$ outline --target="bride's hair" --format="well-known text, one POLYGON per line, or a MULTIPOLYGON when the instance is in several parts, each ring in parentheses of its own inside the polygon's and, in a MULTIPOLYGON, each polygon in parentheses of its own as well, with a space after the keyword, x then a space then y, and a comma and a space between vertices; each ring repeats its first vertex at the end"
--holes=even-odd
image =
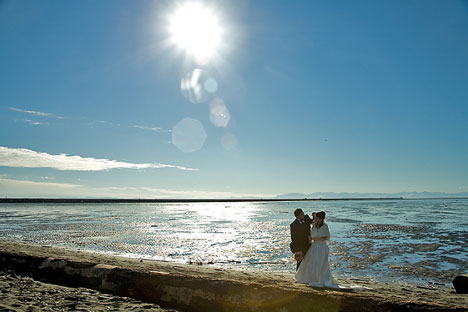
POLYGON ((321 220, 319 224, 317 221, 317 228, 319 228, 324 224, 324 220, 326 215, 324 211, 321 211, 317 213, 316 216, 317 218, 318 216, 321 220))

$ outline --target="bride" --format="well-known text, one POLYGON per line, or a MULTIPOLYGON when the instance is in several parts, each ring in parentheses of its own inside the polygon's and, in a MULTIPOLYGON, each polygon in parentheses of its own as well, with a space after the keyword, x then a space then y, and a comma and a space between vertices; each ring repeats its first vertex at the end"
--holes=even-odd
POLYGON ((322 211, 315 214, 314 222, 310 232, 310 236, 312 243, 300 265, 296 273, 295 278, 296 282, 311 285, 309 286, 319 287, 340 288, 340 286, 336 284, 331 274, 328 261, 329 249, 326 241, 330 238, 330 234, 328 226, 324 221, 326 212, 322 211))

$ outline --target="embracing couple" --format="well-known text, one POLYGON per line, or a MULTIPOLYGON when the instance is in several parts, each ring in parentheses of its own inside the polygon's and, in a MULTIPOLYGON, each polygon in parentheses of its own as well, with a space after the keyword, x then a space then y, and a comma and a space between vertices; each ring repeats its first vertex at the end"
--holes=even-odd
POLYGON ((290 246, 291 250, 294 254, 297 264, 295 279, 298 283, 303 283, 311 286, 318 287, 341 288, 335 282, 330 272, 328 260, 329 249, 326 241, 330 238, 330 232, 328 226, 325 222, 325 211, 316 212, 312 213, 312 219, 300 209, 296 209, 294 212, 296 219, 290 224, 291 236, 291 242, 290 246))

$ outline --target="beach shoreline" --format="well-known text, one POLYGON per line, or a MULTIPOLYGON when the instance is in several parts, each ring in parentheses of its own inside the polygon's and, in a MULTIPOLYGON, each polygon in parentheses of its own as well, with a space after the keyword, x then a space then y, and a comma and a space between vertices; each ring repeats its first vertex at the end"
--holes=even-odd
POLYGON ((343 284, 358 284, 369 289, 363 291, 349 292, 313 288, 294 283, 292 273, 255 272, 241 270, 223 269, 204 266, 135 259, 54 247, 6 241, 0 241, 0 270, 9 270, 36 280, 71 287, 84 287, 120 296, 130 297, 145 302, 157 304, 164 308, 173 308, 183 311, 264 311, 306 311, 316 310, 357 311, 392 311, 467 311, 468 299, 466 295, 456 294, 453 289, 446 287, 424 287, 413 285, 369 282, 364 280, 338 281, 343 284))

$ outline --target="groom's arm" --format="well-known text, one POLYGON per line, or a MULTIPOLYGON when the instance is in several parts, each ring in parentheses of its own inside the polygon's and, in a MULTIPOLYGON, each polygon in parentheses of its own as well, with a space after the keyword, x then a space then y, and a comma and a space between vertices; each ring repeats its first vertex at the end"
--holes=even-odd
POLYGON ((319 237, 312 237, 312 240, 315 241, 324 241, 328 240, 328 237, 326 236, 323 236, 319 237))
POLYGON ((297 240, 297 234, 291 223, 290 227, 291 239, 290 248, 293 253, 295 253, 297 250, 298 252, 296 244, 297 240))
POLYGON ((313 218, 310 218, 309 215, 305 215, 304 218, 305 222, 309 225, 313 223, 313 218))

